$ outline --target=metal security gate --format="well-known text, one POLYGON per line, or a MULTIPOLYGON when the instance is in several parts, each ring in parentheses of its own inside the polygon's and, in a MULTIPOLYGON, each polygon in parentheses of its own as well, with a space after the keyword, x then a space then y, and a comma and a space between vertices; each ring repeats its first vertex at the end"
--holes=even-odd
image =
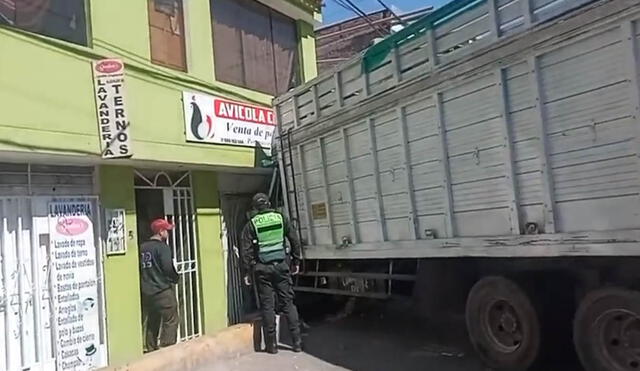
MULTIPOLYGON (((100 239, 99 208, 98 197, 85 195, 94 195, 94 168, 85 166, 69 166, 0 162, 0 370, 16 371, 33 370, 89 370, 107 365, 106 330, 104 307, 103 264, 100 239), (50 234, 54 219, 49 216, 49 205, 64 202, 82 203, 88 206, 89 212, 83 235, 92 245, 85 245, 84 251, 91 251, 91 263, 79 269, 84 280, 90 279, 92 295, 86 314, 90 317, 91 347, 87 350, 68 342, 72 335, 87 335, 79 325, 75 334, 65 333, 66 329, 75 324, 58 324, 77 311, 79 303, 74 303, 74 295, 81 291, 74 289, 72 293, 56 295, 57 285, 70 277, 57 277, 52 245, 59 239, 59 234, 50 234), (71 299, 64 308, 59 308, 59 296, 71 299)), ((80 320, 81 327, 90 322, 80 320)), ((72 269, 73 274, 79 273, 72 269)))
MULTIPOLYGON (((47 242, 34 237, 41 234, 37 227, 42 227, 42 223, 33 215, 32 200, 25 198, 0 198, 0 245, 2 258, 0 276, 0 349, 4 350, 4 359, 0 359, 0 370, 20 370, 37 366, 43 369, 55 369, 55 336, 52 324, 53 314, 51 295, 49 255, 49 247, 47 242)), ((49 233, 45 213, 44 220, 45 233, 49 233)))
POLYGON ((70 199, 66 198, 15 196, 10 197, 0 197, 0 351, 0 370, 88 370, 107 365, 106 336, 104 318, 104 303, 102 259, 99 236, 99 224, 97 218, 98 203, 96 197, 74 197, 73 200, 91 204, 93 219, 93 231, 95 247, 95 281, 97 285, 97 300, 95 304, 99 320, 99 336, 90 352, 74 354, 66 364, 60 359, 56 360, 65 348, 61 341, 68 338, 61 331, 60 320, 65 316, 56 309, 56 286, 59 282, 53 262, 53 243, 50 237, 50 218, 48 212, 49 203, 70 199))
MULTIPOLYGON (((244 196, 230 194, 222 196, 221 208, 223 216, 223 245, 225 254, 226 268, 226 280, 228 304, 228 316, 229 326, 242 322, 246 314, 256 310, 254 298, 251 293, 251 288, 247 287, 243 282, 243 278, 244 272, 242 271, 240 253, 241 243, 240 238, 242 229, 247 221, 246 211, 250 209, 251 201, 250 196, 244 196)), ((255 284, 251 286, 255 289, 255 284)))
POLYGON ((164 217, 175 225, 168 242, 172 249, 175 267, 180 277, 176 292, 179 308, 180 323, 178 336, 180 341, 185 341, 199 336, 201 332, 200 284, 198 270, 198 253, 195 209, 193 203, 190 172, 153 172, 141 170, 136 172, 136 190, 154 190, 162 193, 162 204, 164 217))

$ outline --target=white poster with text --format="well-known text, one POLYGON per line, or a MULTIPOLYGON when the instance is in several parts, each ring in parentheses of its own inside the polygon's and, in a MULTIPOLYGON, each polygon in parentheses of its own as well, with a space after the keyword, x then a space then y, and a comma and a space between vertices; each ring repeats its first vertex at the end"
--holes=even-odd
POLYGON ((258 145, 264 149, 270 149, 275 126, 274 112, 271 108, 248 104, 208 95, 190 92, 183 92, 186 140, 191 142, 212 143, 254 147, 258 145))
POLYGON ((132 156, 129 130, 130 124, 128 120, 125 102, 124 73, 124 66, 123 62, 117 59, 106 59, 93 62, 94 85, 95 91, 97 112, 102 153, 102 157, 106 159, 113 158, 124 158, 132 156))
POLYGON ((49 204, 49 229, 51 245, 51 259, 53 267, 54 297, 53 301, 55 313, 56 355, 57 370, 91 370, 102 366, 104 361, 100 351, 100 338, 99 289, 96 249, 92 219, 95 214, 90 201, 71 201, 53 202, 49 204))

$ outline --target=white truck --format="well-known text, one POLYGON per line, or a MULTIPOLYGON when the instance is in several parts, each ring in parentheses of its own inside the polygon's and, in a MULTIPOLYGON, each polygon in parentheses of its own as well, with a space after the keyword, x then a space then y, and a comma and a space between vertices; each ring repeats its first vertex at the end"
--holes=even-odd
POLYGON ((307 270, 298 283, 298 291, 386 298, 408 281, 415 281, 413 293, 432 305, 452 309, 461 301, 471 341, 486 365, 498 370, 526 370, 559 341, 572 341, 586 371, 640 370, 640 57, 640 0, 457 0, 368 49, 364 54, 274 100, 278 121, 277 150, 285 208, 301 229, 307 270))

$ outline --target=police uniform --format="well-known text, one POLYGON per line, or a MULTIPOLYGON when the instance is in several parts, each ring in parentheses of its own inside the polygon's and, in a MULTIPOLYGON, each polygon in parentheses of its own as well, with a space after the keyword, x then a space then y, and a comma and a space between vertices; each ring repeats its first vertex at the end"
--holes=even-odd
MULTIPOLYGON (((300 243, 293 229, 283 215, 269 208, 268 199, 262 205, 258 205, 256 213, 244 228, 242 235, 242 260, 247 272, 254 272, 259 294, 263 324, 265 331, 265 341, 268 353, 277 353, 277 348, 275 312, 277 295, 278 311, 286 317, 292 335, 294 351, 301 351, 301 341, 300 324, 297 309, 293 302, 294 294, 290 268, 288 262, 285 244, 285 238, 289 240, 291 247, 292 266, 299 266, 300 258, 300 243)), ((265 195, 260 194, 254 197, 254 209, 256 198, 266 198, 265 195)))

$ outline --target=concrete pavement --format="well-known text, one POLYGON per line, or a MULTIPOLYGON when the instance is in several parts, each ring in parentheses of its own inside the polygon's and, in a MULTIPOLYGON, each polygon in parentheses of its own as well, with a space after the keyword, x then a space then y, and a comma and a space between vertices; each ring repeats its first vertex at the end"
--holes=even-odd
MULTIPOLYGON (((334 321, 323 321, 314 323, 305 338, 305 354, 295 354, 283 346, 277 356, 264 353, 252 353, 202 369, 202 371, 336 371, 348 370, 365 371, 492 371, 481 364, 468 343, 463 323, 428 323, 397 314, 390 316, 378 313, 356 315, 334 321)), ((582 369, 574 363, 555 362, 551 364, 547 363, 529 371, 578 371, 582 369)))
MULTIPOLYGON (((431 323, 427 321, 409 317, 406 313, 389 313, 373 311, 351 315, 345 318, 333 317, 314 322, 305 337, 305 353, 295 354, 285 345, 281 345, 279 355, 253 352, 256 327, 249 325, 234 326, 212 336, 206 336, 149 354, 139 360, 123 366, 110 369, 114 371, 191 371, 340 371, 344 370, 369 371, 491 371, 480 363, 468 343, 463 325, 459 321, 431 323)), ((581 369, 574 363, 554 363, 541 365, 534 371, 577 371, 581 369)))
MULTIPOLYGON (((198 338, 149 353, 138 359, 124 365, 108 367, 101 371, 180 371, 211 370, 216 365, 222 367, 229 360, 237 359, 243 355, 251 355, 254 350, 254 341, 255 327, 250 324, 242 324, 227 328, 213 335, 205 335, 198 338)), ((221 368, 218 370, 226 370, 229 368, 221 368)))
POLYGON ((295 354, 282 345, 279 355, 271 355, 264 353, 252 353, 233 360, 229 360, 202 370, 221 371, 337 371, 346 370, 369 371, 413 371, 422 370, 445 371, 485 371, 479 362, 462 347, 446 345, 446 341, 434 333, 427 336, 415 326, 369 317, 347 318, 339 321, 318 323, 312 327, 305 339, 305 353, 295 354))
POLYGON ((348 369, 331 364, 306 353, 297 354, 292 352, 286 352, 282 351, 276 356, 271 355, 264 353, 256 353, 244 356, 238 359, 228 361, 223 364, 217 365, 213 369, 209 368, 204 368, 200 371, 232 371, 283 371, 287 370, 304 371, 342 371, 348 369))

